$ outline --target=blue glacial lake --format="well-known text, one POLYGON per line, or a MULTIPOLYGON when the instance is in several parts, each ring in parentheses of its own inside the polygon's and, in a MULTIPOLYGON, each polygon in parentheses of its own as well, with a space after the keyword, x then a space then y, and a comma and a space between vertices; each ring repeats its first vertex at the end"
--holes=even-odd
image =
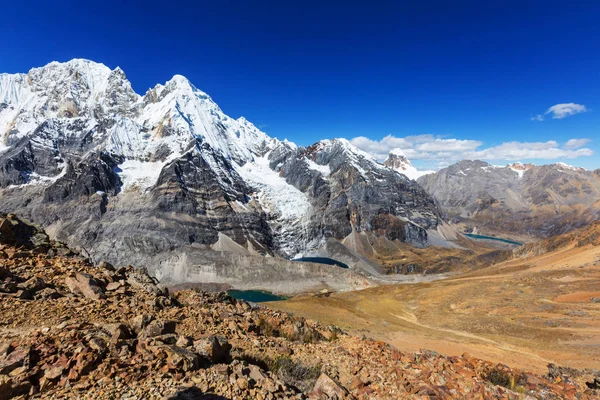
POLYGON ((523 243, 515 241, 514 241, 507 239, 500 238, 482 235, 474 234, 465 234, 465 236, 477 239, 481 239, 490 240, 500 241, 506 243, 520 246, 523 243))
POLYGON ((231 296, 237 299, 243 300, 256 303, 265 302, 286 300, 287 298, 280 296, 274 294, 269 292, 256 290, 229 290, 227 293, 231 296))
POLYGON ((297 258, 292 260, 292 261, 317 263, 329 265, 334 265, 343 268, 348 269, 349 267, 348 265, 339 261, 330 258, 322 257, 304 257, 300 258, 297 258))

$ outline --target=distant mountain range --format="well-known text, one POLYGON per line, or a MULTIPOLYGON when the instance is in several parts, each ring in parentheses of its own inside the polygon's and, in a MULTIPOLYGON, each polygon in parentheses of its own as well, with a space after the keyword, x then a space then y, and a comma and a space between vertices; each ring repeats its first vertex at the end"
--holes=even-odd
POLYGON ((448 220, 465 224, 468 229, 474 229, 482 233, 502 234, 506 236, 523 235, 532 238, 544 238, 570 231, 588 224, 600 218, 600 169, 594 172, 560 163, 539 166, 517 163, 501 167, 481 161, 470 161, 464 160, 432 174, 420 177, 417 182, 435 198, 448 220))

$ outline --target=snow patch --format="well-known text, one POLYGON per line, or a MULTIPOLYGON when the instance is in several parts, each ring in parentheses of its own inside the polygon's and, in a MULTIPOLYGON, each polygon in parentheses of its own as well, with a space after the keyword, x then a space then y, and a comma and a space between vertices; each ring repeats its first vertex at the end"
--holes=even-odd
POLYGON ((518 169, 511 167, 510 168, 511 170, 517 173, 519 179, 521 179, 523 176, 525 172, 525 170, 523 169, 518 169))
POLYGON ((123 190, 138 188, 144 190, 148 189, 154 185, 158 179, 163 168, 168 162, 145 162, 130 159, 119 165, 117 172, 123 184, 123 190))
POLYGON ((325 177, 329 176, 331 172, 331 169, 329 165, 320 165, 314 162, 314 161, 307 158, 306 160, 308 167, 312 170, 318 171, 319 172, 325 177))
POLYGON ((62 169, 60 173, 55 176, 50 177, 41 175, 35 172, 30 173, 28 177, 28 182, 24 184, 18 185, 9 185, 8 188, 17 188, 30 186, 47 185, 55 182, 61 178, 66 175, 67 169, 67 164, 64 162, 59 165, 62 169))
POLYGON ((554 164, 552 164, 559 167, 560 168, 568 170, 577 171, 585 171, 585 169, 584 168, 572 166, 562 162, 558 162, 554 164))
POLYGON ((268 153, 264 156, 255 158, 255 162, 248 162, 241 167, 237 167, 238 172, 242 178, 258 191, 255 196, 265 211, 276 216, 276 219, 284 221, 288 223, 292 226, 300 224, 311 209, 311 205, 306 194, 289 184, 276 172, 269 168, 268 153))

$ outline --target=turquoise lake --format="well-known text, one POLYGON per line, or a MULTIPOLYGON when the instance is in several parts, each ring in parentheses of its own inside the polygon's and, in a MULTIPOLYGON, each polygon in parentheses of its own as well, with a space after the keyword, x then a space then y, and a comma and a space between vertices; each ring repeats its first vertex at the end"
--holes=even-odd
POLYGON ((482 235, 474 234, 465 234, 465 236, 470 237, 477 239, 493 240, 500 241, 506 243, 520 246, 523 243, 515 241, 514 241, 507 239, 500 238, 482 235))
POLYGON ((243 300, 256 303, 265 302, 286 300, 286 297, 276 295, 272 293, 264 291, 252 290, 229 290, 227 293, 231 296, 237 299, 243 300))

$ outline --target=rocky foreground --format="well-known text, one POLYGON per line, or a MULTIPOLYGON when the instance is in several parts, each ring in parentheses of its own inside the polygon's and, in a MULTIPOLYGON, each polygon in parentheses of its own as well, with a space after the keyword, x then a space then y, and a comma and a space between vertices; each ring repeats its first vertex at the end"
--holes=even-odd
POLYGON ((348 335, 337 329, 234 299, 223 293, 211 294, 187 290, 171 293, 143 271, 129 266, 116 268, 106 262, 96 266, 59 243, 50 241, 45 234, 11 215, 0 217, 0 400, 12 398, 239 399, 311 398, 316 399, 395 399, 404 398, 485 399, 556 398, 591 399, 600 397, 600 379, 595 380, 591 371, 578 371, 551 366, 546 377, 475 359, 466 354, 460 357, 445 357, 433 352, 405 353, 384 343, 348 335))

